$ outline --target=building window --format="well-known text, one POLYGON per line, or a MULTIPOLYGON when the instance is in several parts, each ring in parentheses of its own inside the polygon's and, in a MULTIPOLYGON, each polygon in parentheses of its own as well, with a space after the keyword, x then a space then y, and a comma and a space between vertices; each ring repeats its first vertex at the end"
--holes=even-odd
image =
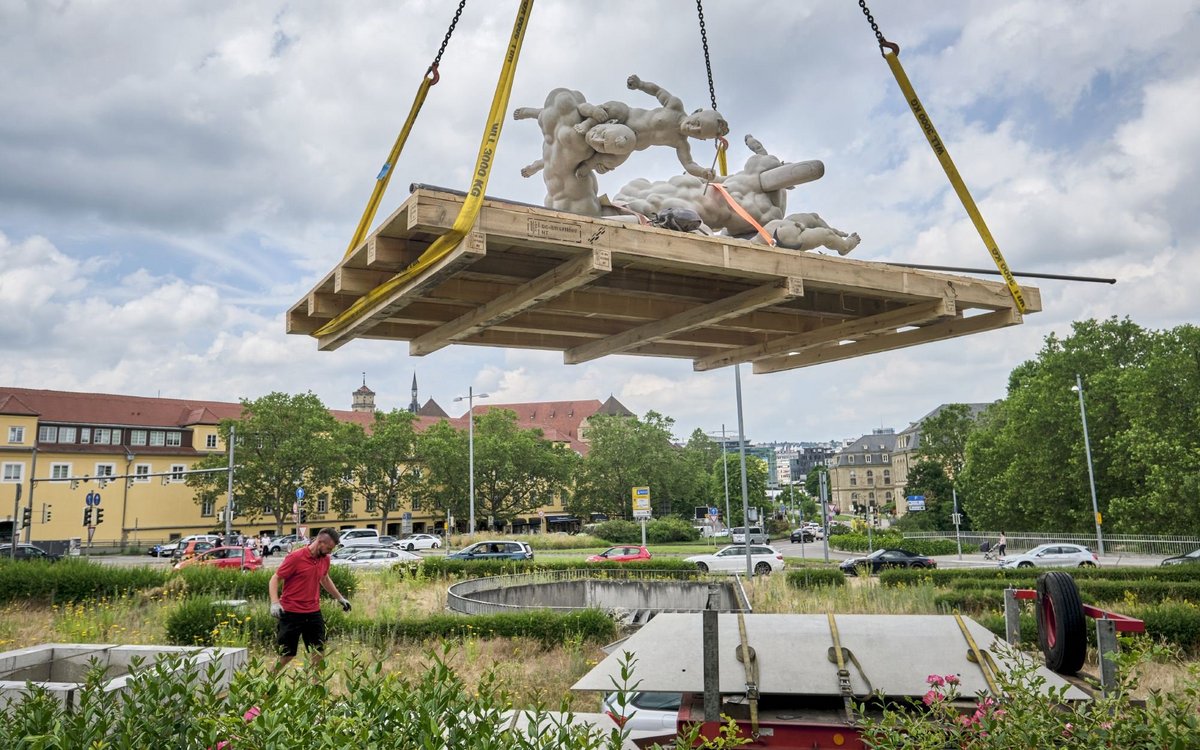
POLYGON ((22 426, 9 427, 8 440, 9 444, 22 444, 24 441, 24 427, 22 426))
POLYGON ((867 454, 864 459, 864 462, 868 464, 872 463, 872 456, 871 454, 867 454))
POLYGON ((365 508, 366 513, 372 513, 376 512, 376 501, 374 495, 368 495, 366 499, 365 508))
POLYGON ((146 483, 150 481, 151 465, 149 464, 138 464, 134 466, 134 473, 135 481, 141 483, 146 483))
POLYGON ((850 486, 857 486, 857 475, 856 471, 852 470, 849 473, 849 480, 850 486))
POLYGON ((858 492, 855 492, 851 493, 851 498, 852 502, 856 503, 859 499, 859 494, 858 492))
POLYGON ((323 493, 317 497, 316 512, 318 514, 323 514, 328 512, 328 503, 329 499, 327 494, 323 493))
POLYGON ((411 509, 414 511, 418 511, 422 510, 422 502, 420 496, 414 495, 411 500, 411 509))
POLYGON ((180 432, 172 431, 166 433, 166 446, 171 447, 180 447, 182 444, 182 437, 180 432))
POLYGON ((49 425, 39 426, 38 441, 42 443, 52 443, 57 442, 57 436, 58 430, 57 426, 49 425))
POLYGON ((94 431, 94 443, 98 445, 105 445, 110 444, 112 431, 107 428, 96 428, 94 431))
POLYGON ((210 517, 215 515, 215 500, 210 497, 203 497, 201 504, 201 516, 206 517, 210 517))
POLYGON ((890 470, 884 469, 882 475, 882 482, 886 485, 891 483, 891 479, 890 470))
POLYGON ((149 445, 159 447, 165 445, 165 432, 160 430, 156 430, 154 431, 150 431, 149 436, 150 438, 149 445))
POLYGON ((80 429, 80 443, 85 444, 89 444, 91 441, 91 434, 92 432, 91 428, 85 427, 80 429))
POLYGON ((6 483, 20 483, 23 479, 23 473, 24 463, 3 463, 2 481, 6 483))
POLYGON ((180 482, 185 481, 185 476, 183 472, 186 471, 186 465, 180 464, 172 464, 170 468, 171 473, 169 479, 173 482, 180 482))
POLYGON ((867 470, 866 475, 866 482, 869 486, 874 484, 874 474, 872 470, 867 470))
POLYGON ((855 462, 855 456, 851 454, 851 455, 848 456, 848 463, 850 464, 854 464, 855 462))
POLYGON ((882 456, 882 462, 885 463, 890 463, 890 461, 889 454, 885 453, 882 456))
POLYGON ((134 446, 143 446, 147 444, 147 431, 135 429, 131 431, 130 440, 130 444, 134 446))
POLYGON ((887 503, 891 503, 893 499, 893 492, 889 491, 885 494, 886 501, 887 503))
POLYGON ((211 449, 216 449, 218 446, 218 436, 215 434, 210 434, 206 436, 206 448, 211 449))
POLYGON ((77 428, 64 426, 59 428, 57 442, 66 444, 75 443, 76 441, 77 428))
POLYGON ((115 476, 115 464, 109 463, 97 463, 95 466, 95 472, 94 476, 99 477, 110 476, 115 476))
POLYGON ((52 463, 50 470, 50 478, 53 480, 67 480, 70 476, 71 464, 67 463, 52 463))

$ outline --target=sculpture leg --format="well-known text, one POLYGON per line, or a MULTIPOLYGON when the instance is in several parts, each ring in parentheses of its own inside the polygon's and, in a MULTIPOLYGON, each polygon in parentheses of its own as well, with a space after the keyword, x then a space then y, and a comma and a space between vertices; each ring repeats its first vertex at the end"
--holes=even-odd
POLYGON ((520 170, 522 177, 528 178, 542 170, 544 167, 544 160, 538 159, 520 170))
POLYGON ((519 107, 513 111, 513 117, 515 120, 530 119, 537 119, 543 110, 543 108, 519 107))

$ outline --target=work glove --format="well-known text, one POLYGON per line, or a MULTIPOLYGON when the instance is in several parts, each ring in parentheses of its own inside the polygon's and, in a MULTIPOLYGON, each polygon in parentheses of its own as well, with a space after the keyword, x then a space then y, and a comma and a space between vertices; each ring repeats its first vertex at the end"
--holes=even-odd
POLYGON ((338 600, 341 605, 344 612, 350 612, 352 608, 350 601, 344 597, 343 597, 338 600))
POLYGON ((270 605, 270 615, 276 618, 280 618, 283 612, 282 604, 278 602, 275 602, 270 605))

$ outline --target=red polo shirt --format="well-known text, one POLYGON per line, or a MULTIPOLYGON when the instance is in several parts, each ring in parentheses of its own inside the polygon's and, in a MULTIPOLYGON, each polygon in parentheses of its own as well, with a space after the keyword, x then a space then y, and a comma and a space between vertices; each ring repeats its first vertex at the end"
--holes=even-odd
POLYGON ((311 613, 319 611, 320 582, 330 569, 330 559, 328 555, 315 557, 307 546, 289 553, 275 573, 284 583, 280 601, 284 611, 294 613, 311 613))

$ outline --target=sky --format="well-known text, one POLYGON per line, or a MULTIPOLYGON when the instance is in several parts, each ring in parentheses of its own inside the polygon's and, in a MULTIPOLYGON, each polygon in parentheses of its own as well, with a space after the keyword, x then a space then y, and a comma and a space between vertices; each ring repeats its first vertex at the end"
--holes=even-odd
MULTIPOLYGON (((638 415, 653 410, 675 419, 676 433, 738 431, 734 369, 695 373, 689 360, 612 356, 581 365, 563 365, 560 353, 455 345, 416 359, 403 342, 354 341, 333 352, 318 352, 313 338, 284 334, 284 314, 339 260, 457 4, 448 0, 236 0, 0 0, 0 361, 0 385, 228 401, 276 392, 315 392, 329 407, 346 409, 364 374, 380 409, 407 407, 414 373, 421 393, 457 416, 469 387, 495 403, 616 397, 638 415)), ((750 441, 850 439, 884 426, 899 430, 945 402, 986 402, 1003 398, 1011 368, 1036 356, 1047 335, 1067 336, 1073 320, 1118 316, 1155 330, 1196 322, 1200 258, 1200 65, 1200 4, 1196 0, 875 2, 880 31, 901 46, 901 60, 1013 270, 1117 278, 1117 285, 1038 280, 1044 308, 1016 328, 763 376, 741 368, 744 432, 750 441)), ((704 9, 718 107, 731 125, 730 171, 750 156, 741 139, 751 133, 784 161, 821 159, 826 176, 789 192, 789 211, 815 211, 836 227, 862 235, 857 259, 989 268, 992 263, 906 106, 857 3, 828 0, 710 3, 704 9)), ((581 90, 592 102, 645 97, 624 87, 630 73, 662 85, 691 109, 710 106, 695 4, 689 0, 536 0, 509 106, 537 106, 558 85, 581 90)), ((468 183, 517 4, 516 0, 468 2, 376 219, 383 220, 417 182, 463 189, 468 183)), ((540 204, 544 185, 518 171, 541 153, 536 123, 507 121, 487 193, 540 204)), ((665 178, 680 171, 672 151, 652 148, 599 180, 610 194, 635 177, 665 178)))

